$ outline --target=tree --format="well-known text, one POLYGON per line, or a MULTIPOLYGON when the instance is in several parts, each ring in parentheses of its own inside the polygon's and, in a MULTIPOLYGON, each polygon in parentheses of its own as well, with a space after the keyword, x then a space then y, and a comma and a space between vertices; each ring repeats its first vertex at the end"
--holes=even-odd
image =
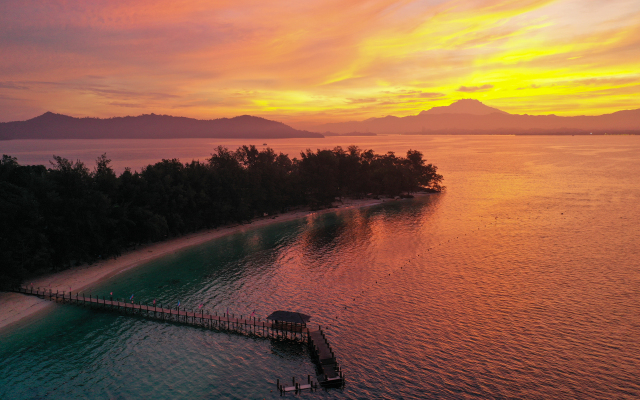
POLYGON ((44 270, 66 268, 72 265, 118 255, 127 247, 233 222, 247 221, 255 217, 300 205, 315 207, 330 206, 336 197, 349 196, 359 197, 369 193, 393 195, 422 189, 441 190, 442 177, 435 166, 426 163, 420 151, 408 150, 406 157, 398 157, 393 152, 379 154, 353 146, 329 150, 303 151, 299 160, 269 149, 259 150, 254 146, 243 146, 233 151, 219 145, 205 162, 193 161, 183 164, 177 159, 164 159, 137 172, 127 169, 118 177, 110 166, 111 161, 105 153, 98 157, 92 172, 81 162, 54 156, 50 166, 21 166, 14 157, 3 155, 0 161, 0 248, 0 283, 14 285, 31 274, 44 270))

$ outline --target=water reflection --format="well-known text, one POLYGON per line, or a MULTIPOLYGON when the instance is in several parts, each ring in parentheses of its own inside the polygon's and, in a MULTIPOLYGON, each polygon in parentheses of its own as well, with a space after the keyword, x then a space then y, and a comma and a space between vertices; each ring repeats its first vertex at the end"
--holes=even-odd
MULTIPOLYGON (((149 302, 153 300, 195 308, 202 303, 208 310, 265 316, 277 309, 297 310, 313 316, 311 323, 323 325, 348 379, 344 391, 317 392, 316 398, 638 398, 640 393, 637 377, 640 360, 640 239, 635 222, 640 220, 638 175, 640 143, 632 146, 615 138, 505 138, 429 138, 429 143, 447 180, 448 193, 421 199, 389 202, 381 206, 320 215, 229 236, 130 271, 105 284, 100 290, 149 302)), ((314 367, 303 347, 77 308, 62 306, 41 320, 0 342, 0 398, 146 397, 163 398, 276 398, 275 380, 314 374, 314 367)))

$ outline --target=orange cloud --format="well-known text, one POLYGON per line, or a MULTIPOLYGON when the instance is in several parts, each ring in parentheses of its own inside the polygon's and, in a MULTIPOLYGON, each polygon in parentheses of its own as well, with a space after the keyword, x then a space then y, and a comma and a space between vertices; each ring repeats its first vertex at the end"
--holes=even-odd
POLYGON ((494 87, 493 85, 489 84, 484 84, 486 85, 478 86, 472 86, 468 87, 466 86, 462 86, 455 90, 462 92, 469 93, 475 92, 488 90, 494 87))
POLYGON ((79 116, 110 116, 152 112, 206 118, 251 114, 280 120, 304 127, 317 123, 386 115, 411 115, 433 106, 441 106, 473 93, 474 97, 511 112, 574 114, 597 114, 622 108, 639 108, 640 48, 640 2, 628 0, 615 0, 605 3, 592 0, 484 0, 471 2, 459 0, 398 1, 384 0, 311 0, 303 2, 242 0, 230 1, 141 1, 101 0, 89 2, 77 0, 42 2, 31 0, 5 0, 0 17, 0 121, 29 118, 48 110, 79 116))

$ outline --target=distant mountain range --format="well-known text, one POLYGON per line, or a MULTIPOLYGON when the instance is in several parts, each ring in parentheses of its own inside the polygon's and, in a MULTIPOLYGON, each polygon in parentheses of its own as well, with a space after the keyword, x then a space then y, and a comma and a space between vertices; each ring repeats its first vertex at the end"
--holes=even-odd
POLYGON ((295 129, 282 123, 248 115, 229 118, 206 120, 150 114, 133 117, 95 118, 77 118, 49 112, 26 121, 0 123, 0 140, 19 139, 57 139, 142 138, 146 139, 173 138, 237 138, 260 139, 289 138, 321 138, 325 136, 372 136, 376 134, 584 134, 622 133, 640 134, 640 109, 622 111, 596 116, 583 116, 565 117, 553 115, 527 115, 511 114, 471 99, 462 99, 448 106, 434 107, 413 116, 401 117, 389 116, 358 121, 325 124, 314 127, 314 132, 295 129))
POLYGON ((511 114, 488 106, 476 100, 464 99, 443 107, 435 107, 413 116, 402 117, 388 116, 380 118, 372 118, 362 121, 323 124, 314 128, 315 131, 342 134, 349 132, 370 132, 380 134, 410 133, 415 134, 574 134, 631 133, 640 134, 640 109, 623 111, 597 116, 583 116, 565 117, 553 115, 526 115, 511 114))
POLYGON ((298 130, 282 123, 248 115, 210 120, 200 120, 183 117, 150 114, 133 117, 117 117, 105 119, 95 118, 76 118, 64 115, 48 112, 42 115, 26 121, 0 123, 0 140, 17 139, 94 139, 115 138, 120 139, 141 138, 145 139, 176 138, 243 138, 262 139, 285 138, 323 138, 322 134, 298 130))

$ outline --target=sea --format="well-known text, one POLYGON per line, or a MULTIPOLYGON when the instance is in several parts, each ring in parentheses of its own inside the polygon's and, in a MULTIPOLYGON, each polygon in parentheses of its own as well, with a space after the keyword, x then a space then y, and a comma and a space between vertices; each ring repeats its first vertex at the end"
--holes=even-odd
MULTIPOLYGON (((386 201, 376 206, 317 214, 229 235, 159 259, 118 275, 91 288, 92 294, 128 298, 196 309, 264 317, 276 310, 300 311, 313 317, 309 324, 322 326, 346 377, 345 387, 283 397, 314 399, 640 399, 640 136, 504 136, 388 136, 254 141, 246 140, 73 140, 0 142, 0 153, 16 156, 21 164, 47 164, 53 155, 83 161, 92 169, 95 158, 106 153, 116 171, 135 170, 164 158, 203 161, 220 145, 233 149, 246 143, 299 157, 299 151, 354 145, 381 153, 419 149, 444 177, 445 192, 410 199, 386 201)), ((275 382, 315 380, 315 367, 306 346, 64 305, 55 305, 51 311, 17 327, 0 331, 0 399, 280 399, 275 382)))

